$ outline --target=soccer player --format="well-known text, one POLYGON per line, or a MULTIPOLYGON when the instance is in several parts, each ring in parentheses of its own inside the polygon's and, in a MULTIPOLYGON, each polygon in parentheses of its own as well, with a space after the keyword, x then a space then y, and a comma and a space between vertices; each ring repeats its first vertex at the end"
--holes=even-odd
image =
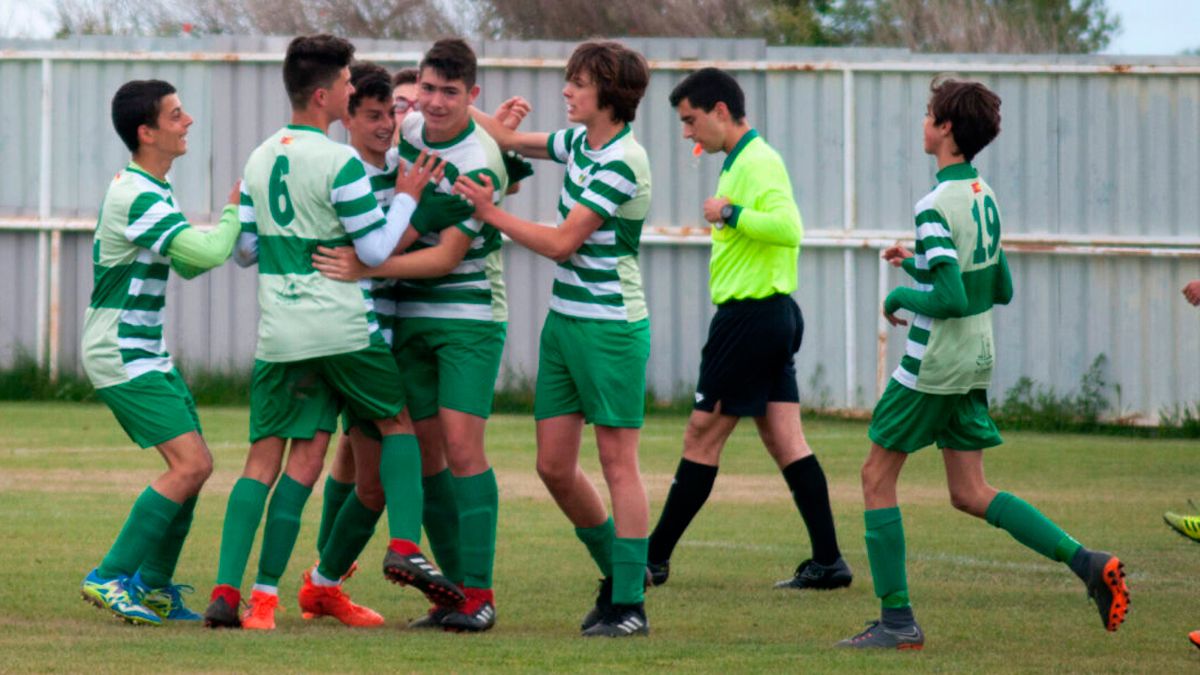
POLYGON ((644 419, 645 376, 650 344, 650 329, 638 260, 639 239, 650 201, 650 173, 646 151, 634 138, 630 124, 650 79, 648 65, 642 55, 614 42, 586 42, 577 47, 568 61, 563 92, 569 121, 580 126, 548 134, 514 132, 486 115, 475 113, 502 146, 532 158, 551 159, 567 165, 558 203, 559 226, 551 228, 517 218, 501 210, 494 201, 495 182, 485 175, 481 184, 461 176, 455 188, 475 205, 477 219, 491 224, 523 246, 558 263, 549 311, 541 334, 535 402, 538 473, 588 549, 604 577, 596 606, 583 621, 583 635, 618 637, 649 634, 643 599, 649 506, 637 462, 639 431, 644 419), (614 518, 609 518, 599 493, 577 463, 583 424, 594 423, 600 459, 613 504, 614 518))
MULTIPOLYGON (((361 161, 352 148, 334 142, 325 135, 332 121, 346 117, 348 98, 354 92, 348 68, 355 48, 347 41, 327 35, 297 37, 289 45, 284 63, 284 82, 292 107, 292 122, 262 143, 248 158, 242 183, 240 257, 258 262, 260 322, 251 404, 251 432, 268 466, 278 467, 285 438, 301 438, 308 429, 327 424, 339 398, 356 417, 375 421, 383 437, 379 472, 388 511, 392 540, 384 562, 384 574, 397 583, 408 584, 449 605, 463 597, 419 551, 421 505, 419 451, 404 406, 399 374, 378 326, 366 287, 333 281, 313 272, 310 255, 320 241, 352 243, 361 258, 379 263, 396 247, 427 182, 440 175, 440 164, 420 156, 409 171, 397 172, 396 196, 386 218, 379 207, 361 161)), ((213 626, 237 626, 238 589, 222 573, 230 568, 233 582, 239 582, 269 483, 245 476, 233 487, 222 544, 222 566, 205 621, 213 626)), ((264 534, 264 548, 277 547, 280 575, 294 542, 303 501, 319 473, 325 448, 305 454, 298 462, 294 443, 286 473, 275 493, 287 486, 290 498, 280 507, 278 538, 264 534), (304 475, 291 475, 294 462, 304 475)), ((381 624, 382 617, 360 607, 362 615, 356 625, 381 624)), ((263 616, 262 627, 270 627, 274 617, 263 616)), ((252 447, 248 468, 259 453, 252 447)))
POLYGON ((905 571, 905 538, 895 488, 907 455, 933 443, 942 450, 951 502, 954 507, 1009 532, 1017 541, 1055 561, 1065 563, 1083 581, 1106 629, 1114 632, 1126 617, 1130 598, 1121 561, 1111 554, 1087 550, 1033 506, 1008 492, 999 492, 984 479, 982 450, 1002 444, 1002 438, 988 412, 986 391, 994 367, 992 307, 1010 302, 1014 291, 1001 241, 1001 219, 994 192, 969 162, 1000 133, 1000 98, 977 81, 935 80, 923 124, 924 151, 937 160, 937 187, 915 204, 916 242, 914 252, 897 245, 886 250, 882 257, 914 278, 916 287, 894 289, 884 301, 884 315, 893 326, 909 323, 895 316, 902 309, 914 312, 905 354, 875 409, 868 433, 873 445, 862 469, 867 549, 875 590, 882 604, 881 616, 860 633, 837 644, 848 648, 922 649, 925 640, 910 604, 905 571))
MULTIPOLYGON (((484 451, 484 435, 505 340, 507 313, 501 263, 499 231, 471 217, 469 204, 459 223, 440 231, 425 231, 409 250, 369 270, 358 264, 352 249, 320 248, 313 264, 336 279, 357 279, 363 276, 400 278, 392 294, 397 318, 394 347, 396 360, 405 373, 405 392, 421 447, 425 509, 424 522, 435 558, 448 579, 463 586, 468 602, 460 609, 439 605, 412 625, 416 627, 441 627, 474 632, 492 629, 496 617, 492 579, 498 507, 498 488, 484 451)), ((425 55, 419 67, 418 112, 407 114, 402 124, 400 154, 410 161, 421 153, 436 151, 446 163, 446 178, 435 190, 462 204, 466 202, 450 195, 454 178, 487 176, 502 189, 494 194, 498 203, 509 183, 503 154, 493 139, 471 119, 470 108, 481 90, 476 83, 476 56, 465 40, 439 39, 425 55)))
MULTIPOLYGON (((1170 512, 1164 514, 1164 521, 1178 533, 1194 541, 1200 542, 1200 514, 1192 515, 1183 515, 1170 512)), ((1194 306, 1200 306, 1200 279, 1189 281, 1182 291, 1187 301, 1194 306)), ((1191 643, 1200 649, 1200 630, 1190 632, 1188 637, 1191 643)), ((1196 510, 1195 504, 1191 504, 1194 510, 1196 510)))
POLYGON ((132 160, 111 182, 102 201, 93 244, 94 287, 84 321, 82 345, 84 369, 99 398, 106 403, 130 438, 142 448, 156 447, 168 468, 139 495, 118 537, 101 562, 81 583, 82 598, 131 623, 157 625, 166 620, 197 620, 201 617, 184 606, 180 591, 191 587, 174 584, 172 579, 181 550, 189 531, 199 492, 212 471, 212 457, 204 440, 192 395, 172 361, 162 335, 167 282, 171 267, 188 279, 229 259, 237 235, 236 188, 215 229, 203 233, 191 227, 179 209, 167 176, 174 160, 187 152, 187 133, 194 119, 185 112, 173 86, 161 80, 143 80, 124 83, 112 98, 111 115, 115 131, 132 154, 132 160))
POLYGON ((726 153, 715 196, 703 202, 704 219, 713 224, 709 288, 716 310, 703 351, 693 410, 685 432, 683 454, 658 524, 649 540, 648 575, 655 586, 667 582, 669 559, 677 542, 712 490, 723 446, 742 417, 752 417, 767 450, 780 469, 809 532, 813 556, 799 564, 793 577, 777 583, 776 588, 829 589, 849 586, 853 575, 839 551, 825 475, 803 434, 793 356, 801 344, 804 325, 800 309, 790 296, 797 288, 797 262, 803 227, 786 168, 780 157, 747 122, 743 92, 733 76, 716 68, 703 68, 685 78, 668 97, 683 125, 683 135, 709 153, 726 153))

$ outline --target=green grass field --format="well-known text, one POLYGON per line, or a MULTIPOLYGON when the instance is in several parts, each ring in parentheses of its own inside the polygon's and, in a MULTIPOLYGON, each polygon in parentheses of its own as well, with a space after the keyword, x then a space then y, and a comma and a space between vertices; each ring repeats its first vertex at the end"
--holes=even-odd
MULTIPOLYGON (((771 590, 807 554, 807 536, 783 482, 747 422, 732 438, 712 498, 674 553, 671 582, 648 593, 649 639, 595 641, 578 638, 578 621, 592 604, 596 570, 535 475, 532 419, 500 415, 489 425, 488 446, 502 489, 496 584, 499 626, 487 635, 456 635, 405 631, 404 624, 427 608, 419 593, 387 584, 377 571, 386 539, 378 533, 347 590, 389 619, 383 629, 352 631, 330 621, 303 622, 294 600, 300 572, 313 559, 321 491, 315 491, 282 592, 284 611, 275 633, 211 632, 193 624, 141 629, 119 623, 79 599, 78 583, 110 545, 138 491, 162 468, 157 453, 133 448, 106 409, 99 405, 0 403, 0 671, 587 671, 770 671, 863 672, 897 667, 933 671, 1196 672, 1200 653, 1186 643, 1186 632, 1200 627, 1200 600, 1194 580, 1200 568, 1200 546, 1176 536, 1161 521, 1161 513, 1200 495, 1194 442, 1010 433, 1005 446, 989 453, 990 481, 1033 502, 1088 546, 1116 551, 1126 561, 1134 601, 1129 620, 1117 635, 1105 633, 1079 582, 1065 569, 1022 547, 1006 534, 949 507, 939 453, 928 450, 911 459, 901 483, 912 598, 928 639, 924 653, 846 653, 829 647, 878 613, 864 550, 858 468, 866 450, 865 423, 815 420, 806 428, 828 474, 844 553, 858 575, 849 591, 804 594, 771 590)), ((210 407, 200 410, 216 460, 177 577, 197 587, 190 605, 202 611, 213 582, 225 500, 244 459, 247 410, 210 407)), ((643 434, 642 464, 656 520, 677 462, 684 418, 651 417, 643 434)), ((594 442, 584 441, 585 467, 598 478, 594 442)))

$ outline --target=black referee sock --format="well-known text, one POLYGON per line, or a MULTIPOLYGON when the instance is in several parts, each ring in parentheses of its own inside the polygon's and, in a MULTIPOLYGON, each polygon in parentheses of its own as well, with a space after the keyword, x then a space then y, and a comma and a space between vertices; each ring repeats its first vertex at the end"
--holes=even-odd
POLYGON ((694 517, 709 497, 718 471, 718 467, 699 464, 686 459, 681 459, 659 521, 649 540, 648 561, 654 563, 661 563, 669 559, 678 541, 694 517))
POLYGON ((812 558, 817 564, 828 565, 834 563, 840 556, 825 475, 814 454, 794 462, 785 467, 782 472, 808 530, 812 548, 812 558))

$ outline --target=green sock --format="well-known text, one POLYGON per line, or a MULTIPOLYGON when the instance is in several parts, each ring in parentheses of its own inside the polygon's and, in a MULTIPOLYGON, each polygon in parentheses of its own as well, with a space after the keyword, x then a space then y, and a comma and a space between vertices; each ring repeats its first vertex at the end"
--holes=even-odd
POLYGON ((408 540, 416 544, 420 542, 423 507, 423 494, 421 478, 421 460, 419 447, 415 436, 411 434, 385 435, 382 440, 382 453, 380 467, 381 480, 385 495, 388 518, 389 534, 392 539, 408 540))
POLYGON ((133 575, 162 539, 165 532, 182 506, 167 498, 148 486, 136 500, 126 521, 111 548, 102 561, 98 569, 99 576, 104 579, 133 575))
POLYGON ((454 480, 448 468, 431 476, 423 477, 423 523, 433 557, 441 571, 447 578, 457 584, 463 584, 464 578, 459 547, 460 527, 460 517, 454 480))
POLYGON ((1030 504, 1010 493, 1000 491, 988 506, 985 516, 988 523, 994 526, 1005 530, 1025 546, 1053 560, 1068 564, 1075 552, 1080 549, 1080 544, 1030 504))
POLYGON ((613 589, 612 603, 617 604, 638 604, 643 602, 646 568, 648 556, 648 538, 627 538, 615 537, 612 549, 613 589))
POLYGON ((224 520, 216 584, 240 588, 247 563, 257 530, 263 514, 269 489, 264 483, 242 476, 236 481, 229 498, 224 520))
POLYGON ((599 568, 602 575, 607 578, 613 576, 613 567, 612 563, 613 545, 615 538, 615 529, 613 521, 610 516, 606 521, 599 525, 588 528, 575 528, 576 535, 586 546, 590 554, 599 568))
POLYGON ((342 505, 354 490, 354 482, 346 483, 338 481, 331 476, 327 476, 324 486, 322 512, 316 545, 318 554, 323 550, 342 505))
POLYGON ((170 585, 172 580, 179 557, 192 523, 194 510, 199 497, 193 496, 184 502, 164 533, 162 539, 144 560, 139 570, 139 574, 143 583, 150 588, 161 588, 170 585))
POLYGON ((910 606, 906 576, 906 551, 902 519, 899 507, 865 510, 866 546, 876 595, 880 598, 883 609, 896 609, 910 606))
POLYGON ((454 491, 460 507, 459 522, 463 582, 465 586, 480 589, 492 589, 498 510, 498 488, 494 471, 490 468, 484 472, 473 476, 454 479, 454 491))
POLYGON ((312 488, 301 484, 285 473, 278 481, 268 507, 256 582, 258 584, 277 586, 285 571, 300 530, 302 512, 308 498, 311 494, 312 488))
POLYGON ((356 492, 352 492, 339 511, 326 544, 322 549, 318 571, 328 579, 337 579, 346 574, 365 548, 374 533, 376 524, 383 512, 370 510, 362 504, 356 492))

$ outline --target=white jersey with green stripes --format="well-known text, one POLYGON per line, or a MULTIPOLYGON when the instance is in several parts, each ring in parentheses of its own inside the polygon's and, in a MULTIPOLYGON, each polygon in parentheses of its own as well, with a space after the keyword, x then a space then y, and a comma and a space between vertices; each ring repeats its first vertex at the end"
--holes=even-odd
POLYGON ((558 205, 558 220, 560 224, 578 203, 600 215, 605 221, 568 260, 557 265, 550 310, 574 317, 632 322, 648 318, 638 258, 641 231, 649 210, 651 182, 648 158, 644 149, 634 138, 631 127, 627 126, 601 148, 593 149, 587 143, 585 127, 557 131, 549 135, 547 149, 551 158, 567 165, 558 205))
POLYGON ((383 340, 368 291, 369 282, 351 283, 330 280, 314 270, 310 258, 318 245, 343 246, 385 224, 385 217, 377 202, 363 164, 353 148, 330 140, 321 130, 311 127, 289 125, 272 135, 251 153, 244 170, 242 184, 242 230, 257 234, 260 318, 256 358, 267 362, 287 362, 357 351, 383 340))
MULTIPOLYGON (((471 245, 461 262, 447 275, 435 279, 399 280, 395 288, 396 314, 397 319, 413 317, 503 322, 507 320, 506 294, 502 271, 501 242, 499 231, 471 217, 454 226, 471 238, 471 245)), ((462 174, 479 181, 481 176, 489 176, 494 186, 494 202, 500 204, 509 185, 501 151, 495 141, 471 120, 462 132, 448 141, 437 143, 426 140, 424 117, 418 113, 409 113, 402 122, 400 154, 408 162, 414 161, 422 150, 435 152, 446 161, 444 179, 435 187, 438 193, 450 194, 456 179, 462 174)), ((408 249, 412 252, 438 245, 442 233, 431 232, 424 235, 408 249)))
POLYGON ((163 314, 170 263, 166 255, 173 238, 190 226, 176 205, 170 184, 159 180, 132 163, 113 178, 103 200, 93 240, 93 288, 83 327, 82 352, 84 369, 93 386, 98 389, 118 385, 151 371, 168 372, 174 367, 163 336, 163 314))
MULTIPOLYGON (((379 207, 386 214, 395 195, 395 186, 399 168, 400 158, 398 148, 390 148, 384 157, 384 167, 379 167, 363 159, 364 169, 379 207)), ((374 309, 382 336, 390 346, 393 342, 395 318, 395 302, 393 298, 396 280, 385 278, 364 279, 374 305, 374 309)))
POLYGON ((944 395, 966 393, 973 389, 986 389, 990 384, 994 362, 992 306, 998 281, 1001 230, 999 210, 992 190, 970 164, 950 165, 938 172, 938 185, 915 205, 916 231, 914 261, 917 272, 914 286, 919 290, 931 291, 931 271, 939 265, 953 263, 958 265, 968 300, 966 315, 960 318, 936 319, 919 314, 915 314, 907 339, 905 353, 892 377, 906 387, 925 393, 944 395))

